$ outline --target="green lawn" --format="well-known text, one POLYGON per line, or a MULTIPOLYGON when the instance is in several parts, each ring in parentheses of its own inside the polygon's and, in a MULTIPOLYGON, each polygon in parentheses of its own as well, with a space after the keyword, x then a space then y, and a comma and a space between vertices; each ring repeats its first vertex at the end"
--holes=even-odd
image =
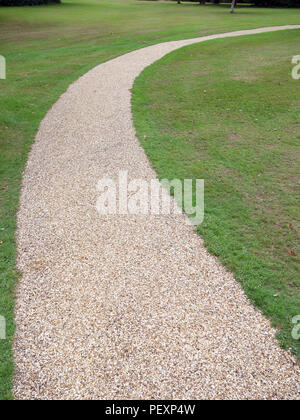
POLYGON ((8 327, 7 341, 0 341, 0 399, 12 399, 11 388, 12 368, 11 347, 14 329, 13 320, 14 286, 18 278, 15 268, 15 215, 17 209, 21 178, 27 155, 41 120, 49 108, 74 80, 98 64, 132 50, 163 41, 187 38, 232 30, 287 24, 298 24, 300 20, 300 10, 293 10, 240 8, 234 16, 229 14, 228 6, 210 6, 202 7, 192 4, 178 5, 172 2, 146 2, 130 0, 97 0, 82 1, 65 1, 60 5, 21 8, 0 8, 0 54, 7 58, 7 80, 0 80, 0 101, 1 105, 0 124, 0 246, 0 315, 6 316, 8 327))
POLYGON ((282 346, 291 349, 300 359, 300 341, 292 338, 292 318, 300 313, 300 188, 299 179, 300 157, 300 80, 293 80, 291 76, 291 57, 300 53, 300 30, 278 33, 212 41, 184 48, 170 54, 145 70, 135 83, 133 99, 134 119, 138 136, 160 178, 183 178, 205 179, 205 220, 198 230, 210 252, 217 256, 233 273, 255 305, 263 311, 280 330, 278 337, 282 346))

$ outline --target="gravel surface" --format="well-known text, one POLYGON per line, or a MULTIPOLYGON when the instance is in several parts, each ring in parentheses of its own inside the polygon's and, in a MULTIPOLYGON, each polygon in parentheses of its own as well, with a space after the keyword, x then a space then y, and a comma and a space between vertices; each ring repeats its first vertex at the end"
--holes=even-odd
POLYGON ((300 368, 292 356, 278 347, 271 324, 252 306, 235 280, 205 248, 184 215, 168 216, 101 216, 96 212, 97 183, 103 176, 117 178, 119 170, 128 170, 130 178, 152 179, 156 176, 135 136, 131 113, 130 90, 136 77, 147 66, 179 47, 211 39, 293 28, 289 26, 244 31, 156 45, 130 53, 96 67, 69 87, 43 120, 32 149, 24 176, 20 210, 18 216, 18 266, 22 274, 17 290, 16 315, 17 329, 14 348, 15 363, 14 394, 17 399, 299 399, 300 383, 300 368))

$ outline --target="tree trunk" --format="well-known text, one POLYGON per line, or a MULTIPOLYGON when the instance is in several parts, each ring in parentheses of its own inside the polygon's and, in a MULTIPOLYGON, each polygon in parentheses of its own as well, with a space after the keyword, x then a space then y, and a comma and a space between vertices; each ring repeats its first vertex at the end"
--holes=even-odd
POLYGON ((206 0, 200 0, 200 4, 199 2, 200 5, 205 5, 206 4, 206 0))
POLYGON ((231 8, 231 12, 233 15, 234 11, 234 10, 237 5, 237 0, 232 0, 231 8))

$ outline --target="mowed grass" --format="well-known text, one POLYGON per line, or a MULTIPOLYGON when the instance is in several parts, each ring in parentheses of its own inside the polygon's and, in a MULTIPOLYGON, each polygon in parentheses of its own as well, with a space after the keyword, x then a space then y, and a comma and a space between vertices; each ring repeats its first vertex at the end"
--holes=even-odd
POLYGON ((204 239, 208 250, 219 258, 241 284, 251 300, 272 322, 279 329, 278 338, 283 347, 291 349, 294 354, 300 357, 300 340, 292 339, 293 317, 300 314, 300 184, 299 179, 300 157, 300 80, 293 80, 291 76, 291 58, 300 52, 300 30, 212 41, 180 49, 147 68, 137 80, 133 92, 134 119, 138 136, 156 170, 161 178, 183 178, 205 179, 205 221, 197 230, 204 239))
POLYGON ((172 2, 148 2, 129 0, 73 0, 63 0, 63 4, 37 7, 0 8, 0 54, 7 58, 7 80, 0 80, 0 241, 0 315, 5 316, 7 323, 7 340, 0 340, 0 399, 12 399, 11 386, 13 367, 11 349, 14 330, 13 316, 14 290, 18 277, 15 267, 16 248, 15 243, 16 214, 22 173, 26 162, 27 156, 41 120, 52 105, 73 81, 93 67, 112 58, 133 50, 164 41, 187 38, 226 31, 287 24, 298 24, 300 20, 300 10, 240 8, 233 17, 228 12, 228 6, 210 6, 202 7, 192 4, 178 5, 172 2))

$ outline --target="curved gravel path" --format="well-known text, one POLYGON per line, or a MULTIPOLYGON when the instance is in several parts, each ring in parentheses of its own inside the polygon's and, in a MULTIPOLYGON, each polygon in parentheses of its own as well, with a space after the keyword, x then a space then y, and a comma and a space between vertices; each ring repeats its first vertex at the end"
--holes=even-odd
POLYGON ((17 399, 172 399, 230 398, 245 399, 271 398, 278 399, 299 398, 300 384, 300 369, 291 355, 279 348, 269 323, 249 302, 237 282, 205 249, 202 242, 184 216, 159 216, 101 217, 94 208, 97 198, 96 183, 104 176, 116 178, 120 169, 129 170, 129 177, 150 180, 156 176, 136 138, 131 115, 130 90, 137 75, 147 66, 179 47, 212 39, 296 28, 300 26, 286 26, 243 31, 155 45, 125 55, 98 66, 69 87, 43 120, 30 156, 24 178, 18 222, 18 264, 22 277, 17 288, 16 319, 17 328, 14 350, 16 366, 14 393, 17 399))

